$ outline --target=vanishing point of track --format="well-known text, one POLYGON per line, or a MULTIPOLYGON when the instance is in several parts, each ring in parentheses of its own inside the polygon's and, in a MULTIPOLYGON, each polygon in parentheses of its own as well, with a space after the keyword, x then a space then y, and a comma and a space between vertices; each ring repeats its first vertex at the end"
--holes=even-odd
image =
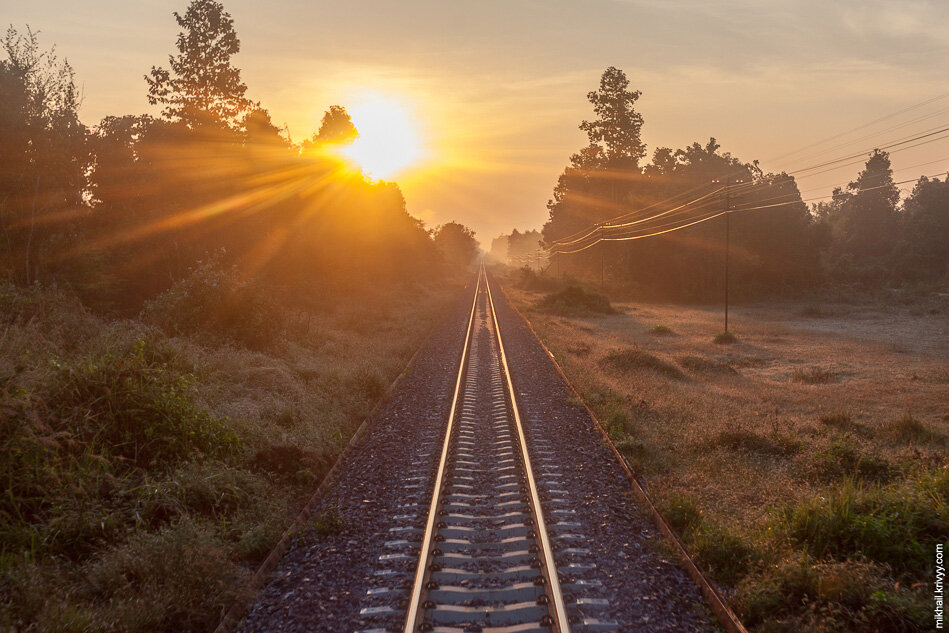
MULTIPOLYGON (((467 332, 424 528, 392 527, 403 538, 390 544, 408 546, 419 555, 411 582, 402 632, 567 633, 575 622, 577 630, 602 631, 616 628, 612 623, 568 616, 568 602, 585 602, 573 595, 593 584, 557 572, 552 541, 557 518, 545 518, 537 483, 520 417, 486 273, 481 268, 469 316, 467 332)), ((570 528, 572 524, 563 521, 558 527, 570 528)), ((561 539, 576 536, 561 533, 561 539)), ((557 477, 547 470, 545 476, 557 477)))

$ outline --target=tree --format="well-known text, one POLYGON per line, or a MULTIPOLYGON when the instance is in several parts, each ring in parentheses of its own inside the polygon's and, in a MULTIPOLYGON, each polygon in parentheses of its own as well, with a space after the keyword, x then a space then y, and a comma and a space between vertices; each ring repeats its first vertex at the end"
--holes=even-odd
POLYGON ((828 254, 828 262, 835 275, 868 282, 877 282, 890 273, 900 228, 900 219, 897 209, 899 190, 893 182, 889 158, 886 152, 875 150, 856 179, 844 190, 838 188, 833 194, 832 211, 829 218, 833 239, 828 254))
POLYGON ((147 76, 149 104, 164 104, 163 116, 172 121, 181 122, 192 128, 204 126, 235 128, 242 114, 250 110, 253 104, 245 96, 247 88, 240 78, 240 70, 231 64, 231 58, 240 51, 240 43, 233 26, 233 20, 220 3, 210 0, 193 0, 184 15, 174 12, 175 19, 183 30, 178 34, 177 43, 178 54, 169 56, 170 69, 153 67, 147 76))
POLYGON ((459 269, 464 269, 471 265, 478 252, 478 244, 473 230, 457 222, 449 222, 436 228, 434 232, 434 243, 446 262, 453 267, 459 269))
POLYGON ((303 146, 305 150, 328 144, 343 145, 351 142, 358 137, 358 132, 353 124, 350 116, 343 106, 333 105, 324 113, 319 130, 314 134, 310 140, 304 142, 303 146))
POLYGON ((924 176, 916 184, 910 197, 905 200, 903 210, 905 225, 903 244, 900 249, 902 262, 902 275, 904 279, 936 279, 949 274, 949 177, 942 181, 937 178, 931 180, 924 176))
POLYGON ((583 121, 579 128, 587 133, 590 144, 599 146, 609 166, 615 169, 637 169, 639 160, 646 154, 645 146, 641 140, 642 117, 634 108, 635 103, 641 95, 641 91, 632 91, 628 89, 630 83, 623 71, 611 66, 602 74, 599 90, 589 92, 587 97, 594 107, 594 112, 598 118, 592 121, 583 121))
POLYGON ((74 240, 76 225, 65 222, 52 223, 49 218, 67 209, 81 208, 87 187, 87 174, 91 159, 87 141, 88 131, 78 118, 80 98, 73 71, 67 61, 60 62, 53 53, 40 50, 37 34, 29 29, 23 35, 10 27, 0 41, 7 58, 0 62, 0 212, 0 229, 3 239, 0 250, 4 255, 4 264, 17 282, 29 284, 40 280, 43 274, 51 272, 54 262, 44 252, 52 241, 74 240))

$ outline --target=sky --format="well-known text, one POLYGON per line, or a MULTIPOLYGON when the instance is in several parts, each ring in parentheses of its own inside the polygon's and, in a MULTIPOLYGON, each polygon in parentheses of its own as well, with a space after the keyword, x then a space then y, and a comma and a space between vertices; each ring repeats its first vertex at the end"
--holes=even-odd
MULTIPOLYGON (((312 134, 329 105, 356 106, 362 100, 380 97, 399 102, 416 124, 425 160, 392 178, 402 186, 410 212, 432 226, 455 220, 472 227, 485 247, 502 232, 540 228, 547 219, 546 203, 570 155, 587 144, 578 124, 593 115, 586 97, 608 65, 621 68, 642 96, 636 105, 644 118, 643 137, 650 157, 656 146, 678 148, 714 136, 725 150, 745 161, 760 160, 764 171, 790 171, 861 151, 949 123, 949 14, 943 1, 817 0, 656 1, 624 0, 430 0, 318 2, 311 0, 223 0, 243 45, 235 60, 249 91, 298 142, 312 134), (805 152, 788 153, 897 112, 901 113, 805 152)), ((105 116, 149 112, 143 75, 154 65, 166 66, 178 29, 171 12, 187 10, 187 0, 0 0, 0 14, 6 24, 40 31, 40 42, 71 62, 84 95, 81 118, 92 126, 105 116)), ((892 154, 896 181, 949 171, 949 139, 892 154)), ((859 164, 799 180, 805 198, 821 196, 856 177, 859 164)))

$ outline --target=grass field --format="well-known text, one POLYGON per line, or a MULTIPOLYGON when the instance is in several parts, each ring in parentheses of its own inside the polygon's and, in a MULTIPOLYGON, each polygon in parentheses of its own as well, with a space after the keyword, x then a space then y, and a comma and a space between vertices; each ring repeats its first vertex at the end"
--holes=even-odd
POLYGON ((616 313, 582 316, 552 308, 544 293, 529 292, 509 283, 506 292, 539 332, 685 542, 726 593, 747 626, 754 631, 919 631, 932 629, 935 543, 949 539, 949 299, 936 294, 880 303, 762 303, 733 307, 729 320, 735 342, 722 341, 722 308, 614 302, 616 313))
MULTIPOLYGON (((334 306, 288 324, 271 321, 241 335, 254 346, 199 334, 177 336, 139 320, 111 320, 88 313, 78 302, 52 290, 23 290, 0 286, 0 548, 0 631, 96 632, 212 631, 229 604, 246 594, 248 578, 286 528, 358 426, 446 310, 457 289, 448 284, 444 289, 364 290, 360 296, 334 297, 334 306)), ((245 316, 250 306, 236 306, 245 316)))

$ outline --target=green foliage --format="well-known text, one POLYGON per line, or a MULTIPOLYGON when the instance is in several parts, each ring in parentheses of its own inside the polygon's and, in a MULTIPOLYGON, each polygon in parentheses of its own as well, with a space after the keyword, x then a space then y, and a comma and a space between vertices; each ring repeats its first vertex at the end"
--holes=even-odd
POLYGON ((888 482, 898 473, 886 460, 860 451, 848 442, 835 441, 827 448, 817 452, 807 464, 805 477, 825 482, 838 481, 849 477, 871 482, 888 482))
POLYGON ((333 510, 329 510, 320 513, 310 521, 309 526, 312 531, 316 534, 324 537, 336 535, 341 533, 346 529, 347 525, 345 521, 333 510))
POLYGON ((653 371, 665 377, 676 380, 686 380, 685 374, 672 364, 660 359, 649 352, 636 348, 628 348, 621 350, 615 350, 606 355, 600 362, 603 367, 622 372, 631 372, 643 370, 653 371))
POLYGON ((887 565, 910 578, 925 580, 931 576, 932 554, 935 543, 945 538, 945 527, 949 518, 949 509, 947 496, 949 473, 943 472, 937 475, 880 486, 864 487, 848 480, 823 495, 814 495, 784 509, 779 516, 779 522, 788 537, 817 559, 832 557, 839 560, 861 557, 887 565))
POLYGON ((575 285, 570 285, 558 291, 549 294, 542 298, 537 304, 538 309, 547 312, 558 314, 578 316, 592 314, 611 314, 616 313, 606 296, 598 292, 575 285))
POLYGON ((143 312, 144 320, 159 326, 171 333, 201 337, 214 341, 230 341, 258 349, 270 347, 281 334, 283 318, 274 300, 268 296, 261 282, 241 280, 235 267, 226 268, 216 256, 199 263, 189 275, 152 300, 146 302, 143 312))
POLYGON ((177 40, 178 53, 170 57, 170 70, 154 66, 145 78, 148 84, 148 100, 151 105, 164 105, 163 115, 170 120, 182 122, 190 127, 211 126, 229 127, 235 125, 239 116, 250 109, 251 103, 245 96, 247 88, 240 78, 240 70, 231 64, 231 57, 239 52, 240 47, 231 16, 224 9, 223 5, 213 0, 192 0, 185 14, 173 13, 180 29, 177 40))
POLYGON ((221 420, 216 419, 194 401, 194 376, 183 372, 170 349, 153 340, 140 340, 128 349, 108 353, 75 366, 64 366, 60 369, 58 385, 50 396, 50 401, 64 431, 92 447, 105 458, 117 457, 139 467, 183 458, 197 451, 207 455, 224 455, 236 449, 238 439, 221 420))
POLYGON ((732 586, 748 572, 758 556, 753 546, 748 543, 743 536, 730 529, 704 521, 699 529, 694 531, 691 541, 694 552, 705 569, 718 581, 732 586))
POLYGON ((663 497, 659 505, 659 510, 668 523, 675 529, 680 536, 685 537, 689 536, 702 525, 703 515, 696 498, 691 496, 677 493, 672 493, 663 497))
POLYGON ((870 630, 891 633, 912 633, 925 630, 932 618, 927 604, 918 595, 901 588, 886 577, 886 570, 879 565, 864 561, 814 561, 806 556, 800 556, 758 570, 741 581, 735 595, 737 609, 745 624, 766 631, 825 633, 848 630, 870 630))

